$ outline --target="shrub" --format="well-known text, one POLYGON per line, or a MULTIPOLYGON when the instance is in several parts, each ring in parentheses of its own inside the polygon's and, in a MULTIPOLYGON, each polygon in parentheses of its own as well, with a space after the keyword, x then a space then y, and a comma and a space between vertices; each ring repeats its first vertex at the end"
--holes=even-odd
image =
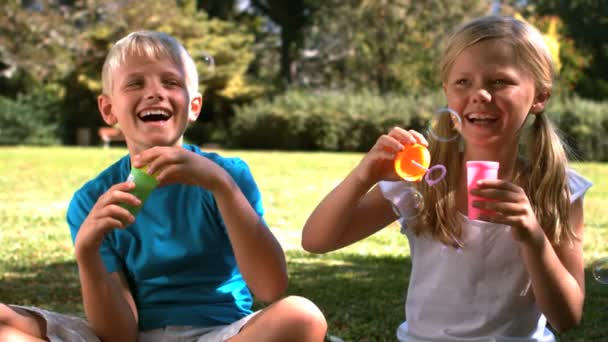
POLYGON ((0 145, 49 145, 59 143, 57 128, 58 106, 58 96, 52 91, 48 89, 39 88, 32 92, 27 94, 18 94, 15 100, 5 97, 0 97, 0 145))
MULTIPOLYGON (((290 91, 271 100, 262 100, 238 109, 232 124, 228 146, 239 148, 301 150, 358 151, 366 151, 371 148, 379 136, 394 126, 414 129, 426 133, 426 127, 435 110, 444 106, 443 94, 437 93, 420 96, 378 95, 370 93, 356 93, 325 91, 290 91)), ((572 149, 574 159, 608 161, 608 114, 608 104, 575 98, 564 99, 553 98, 547 111, 549 117, 555 122, 565 139, 572 149)))
POLYGON ((249 148, 301 150, 358 151, 366 151, 374 144, 378 136, 396 125, 420 129, 418 117, 426 115, 433 110, 430 104, 435 103, 427 98, 421 99, 391 95, 381 96, 369 93, 346 93, 326 91, 311 92, 291 91, 272 100, 264 100, 238 109, 232 124, 230 145, 234 147, 249 148))

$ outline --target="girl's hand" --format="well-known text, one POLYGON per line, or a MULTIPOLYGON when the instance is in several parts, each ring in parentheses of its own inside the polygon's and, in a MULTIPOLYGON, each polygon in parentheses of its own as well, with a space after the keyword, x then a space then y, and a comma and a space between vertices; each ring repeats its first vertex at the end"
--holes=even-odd
POLYGON ((405 130, 399 127, 394 127, 386 134, 380 136, 374 145, 361 161, 357 167, 363 179, 370 181, 370 183, 375 183, 380 180, 400 180, 394 169, 394 161, 398 153, 403 149, 404 145, 413 144, 417 143, 428 147, 428 143, 422 134, 413 130, 405 130))
POLYGON ((537 219, 526 194, 522 188, 510 182, 502 180, 494 180, 486 179, 478 182, 478 188, 471 190, 471 194, 477 196, 489 199, 491 201, 474 201, 473 206, 481 209, 493 211, 493 213, 481 216, 480 219, 484 221, 508 225, 512 227, 512 233, 515 240, 524 243, 530 243, 536 245, 540 245, 544 242, 545 234, 537 219))
POLYGON ((142 152, 134 157, 133 166, 139 168, 148 165, 147 173, 153 175, 158 181, 160 186, 175 183, 200 186, 213 192, 222 177, 227 175, 226 171, 215 163, 208 159, 181 147, 155 147, 142 152))
POLYGON ((97 252, 106 234, 113 229, 122 229, 134 222, 135 218, 128 210, 121 206, 122 203, 134 206, 141 206, 141 201, 131 193, 135 186, 134 182, 124 182, 115 185, 108 189, 97 201, 82 224, 75 241, 75 249, 77 257, 80 253, 97 252))

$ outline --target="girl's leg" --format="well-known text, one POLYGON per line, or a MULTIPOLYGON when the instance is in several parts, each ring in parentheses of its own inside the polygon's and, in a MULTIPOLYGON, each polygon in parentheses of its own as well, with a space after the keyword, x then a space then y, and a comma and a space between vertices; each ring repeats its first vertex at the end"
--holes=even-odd
POLYGON ((4 304, 0 304, 0 341, 46 341, 42 336, 46 336, 46 323, 41 317, 16 308, 12 308, 4 304))
POLYGON ((238 334, 229 340, 230 342, 249 341, 295 341, 320 342, 324 341, 327 329, 327 324, 325 318, 322 313, 316 305, 306 298, 295 296, 290 296, 274 303, 257 314, 246 323, 238 334))

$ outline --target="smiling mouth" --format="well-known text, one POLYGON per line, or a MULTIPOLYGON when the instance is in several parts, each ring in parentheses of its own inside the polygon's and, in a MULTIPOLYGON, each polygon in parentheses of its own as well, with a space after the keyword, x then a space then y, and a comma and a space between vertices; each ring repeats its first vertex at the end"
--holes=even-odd
POLYGON ((473 124, 482 125, 487 125, 492 124, 498 121, 498 118, 494 116, 482 114, 467 114, 469 115, 465 115, 465 120, 473 124))
POLYGON ((139 119, 145 122, 164 122, 168 121, 171 117, 171 115, 168 111, 156 109, 151 109, 153 110, 145 110, 139 113, 138 116, 139 119))

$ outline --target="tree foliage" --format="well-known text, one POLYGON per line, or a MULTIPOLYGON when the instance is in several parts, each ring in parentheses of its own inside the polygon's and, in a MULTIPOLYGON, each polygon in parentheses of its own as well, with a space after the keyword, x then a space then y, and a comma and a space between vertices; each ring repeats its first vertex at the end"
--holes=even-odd
POLYGON ((447 0, 431 0, 422 2, 411 0, 360 0, 342 1, 335 0, 327 2, 314 18, 315 22, 308 33, 305 52, 299 59, 306 71, 300 83, 317 86, 323 84, 339 88, 346 87, 375 90, 382 93, 397 91, 410 93, 438 87, 436 68, 440 39, 455 26, 465 20, 480 15, 487 14, 489 7, 486 1, 480 0, 453 1, 447 0))
POLYGON ((571 77, 572 81, 572 89, 581 96, 598 99, 604 99, 608 93, 608 41, 606 37, 608 33, 608 6, 604 0, 571 0, 567 1, 543 0, 535 0, 529 10, 541 16, 558 16, 563 24, 562 30, 563 34, 570 43, 565 53, 572 55, 570 62, 573 70, 571 77))

